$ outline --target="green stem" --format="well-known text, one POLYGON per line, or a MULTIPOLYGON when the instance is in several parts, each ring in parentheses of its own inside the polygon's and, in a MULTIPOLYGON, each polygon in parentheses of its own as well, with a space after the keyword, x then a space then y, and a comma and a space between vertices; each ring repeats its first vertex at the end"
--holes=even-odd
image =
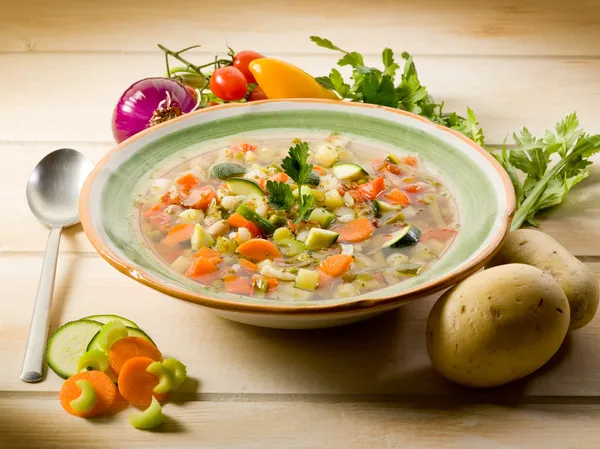
POLYGON ((560 160, 552 169, 548 171, 536 185, 516 212, 511 225, 511 231, 519 229, 526 219, 530 210, 536 203, 544 191, 551 179, 553 179, 563 168, 569 161, 569 155, 565 158, 560 160))

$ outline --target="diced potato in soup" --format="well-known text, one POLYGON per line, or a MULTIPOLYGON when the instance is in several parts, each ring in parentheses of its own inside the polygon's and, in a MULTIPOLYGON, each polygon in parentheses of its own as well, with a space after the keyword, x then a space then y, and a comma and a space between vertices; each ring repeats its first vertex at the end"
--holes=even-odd
POLYGON ((296 139, 288 138, 258 139, 226 145, 191 158, 160 175, 136 203, 140 213, 140 228, 147 243, 163 261, 175 271, 212 289, 241 295, 292 301, 350 298, 393 285, 423 273, 443 255, 455 238, 459 230, 455 202, 448 190, 435 176, 425 170, 423 162, 411 152, 388 154, 379 149, 356 143, 350 138, 333 135, 323 139, 296 139), (299 162, 292 149, 298 145, 308 145, 306 160, 299 162))

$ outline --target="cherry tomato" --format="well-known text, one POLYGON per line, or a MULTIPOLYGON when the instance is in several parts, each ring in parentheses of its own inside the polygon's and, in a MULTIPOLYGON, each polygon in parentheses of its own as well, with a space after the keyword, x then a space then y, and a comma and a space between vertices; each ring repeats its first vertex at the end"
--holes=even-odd
POLYGON ((265 56, 257 52, 248 50, 244 50, 236 54, 233 61, 233 66, 239 69, 243 74, 248 82, 249 83, 256 83, 256 79, 249 69, 249 63, 256 59, 265 58, 265 56))
POLYGON ((249 102, 254 101, 264 100, 268 99, 266 95, 262 89, 261 90, 260 86, 256 86, 251 93, 248 99, 249 102))
POLYGON ((227 66, 216 69, 210 78, 210 89, 213 93, 215 95, 225 101, 235 101, 240 100, 245 97, 248 87, 248 83, 241 71, 234 67, 230 66, 227 66))

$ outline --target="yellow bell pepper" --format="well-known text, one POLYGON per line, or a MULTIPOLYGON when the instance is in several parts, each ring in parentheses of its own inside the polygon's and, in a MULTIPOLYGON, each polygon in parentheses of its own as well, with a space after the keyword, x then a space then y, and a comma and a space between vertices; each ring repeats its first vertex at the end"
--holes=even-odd
POLYGON ((249 64, 249 68, 261 88, 269 99, 309 98, 339 100, 335 93, 325 88, 317 82, 315 78, 297 67, 284 61, 270 58, 261 58, 253 61, 249 64))

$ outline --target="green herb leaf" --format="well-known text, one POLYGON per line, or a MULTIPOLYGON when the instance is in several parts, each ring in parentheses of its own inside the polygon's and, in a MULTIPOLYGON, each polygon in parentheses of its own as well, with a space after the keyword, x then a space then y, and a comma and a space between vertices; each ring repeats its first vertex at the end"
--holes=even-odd
POLYGON ((288 211, 293 207, 294 202, 294 198, 291 187, 287 184, 282 182, 275 182, 269 180, 266 184, 266 189, 269 196, 269 205, 274 208, 283 210, 288 211))
POLYGON ((398 101, 392 78, 388 75, 384 75, 380 78, 377 73, 373 72, 365 75, 362 84, 362 92, 364 101, 366 102, 395 108, 398 107, 398 101))
POLYGON ((330 40, 316 36, 310 36, 310 40, 315 43, 319 46, 327 49, 339 51, 344 53, 348 53, 346 51, 334 45, 330 40))
POLYGON ((302 194, 302 200, 299 204, 298 211, 298 218, 293 222, 297 224, 301 222, 314 208, 316 204, 314 195, 302 194))
POLYGON ((299 185, 306 183, 307 179, 313 168, 313 165, 308 164, 309 150, 309 146, 307 142, 301 142, 289 148, 289 154, 282 162, 282 168, 288 176, 299 185))
POLYGON ((382 59, 384 67, 383 75, 388 75, 394 79, 397 69, 399 69, 399 65, 395 62, 394 57, 393 51, 389 48, 384 48, 382 55, 382 59))

